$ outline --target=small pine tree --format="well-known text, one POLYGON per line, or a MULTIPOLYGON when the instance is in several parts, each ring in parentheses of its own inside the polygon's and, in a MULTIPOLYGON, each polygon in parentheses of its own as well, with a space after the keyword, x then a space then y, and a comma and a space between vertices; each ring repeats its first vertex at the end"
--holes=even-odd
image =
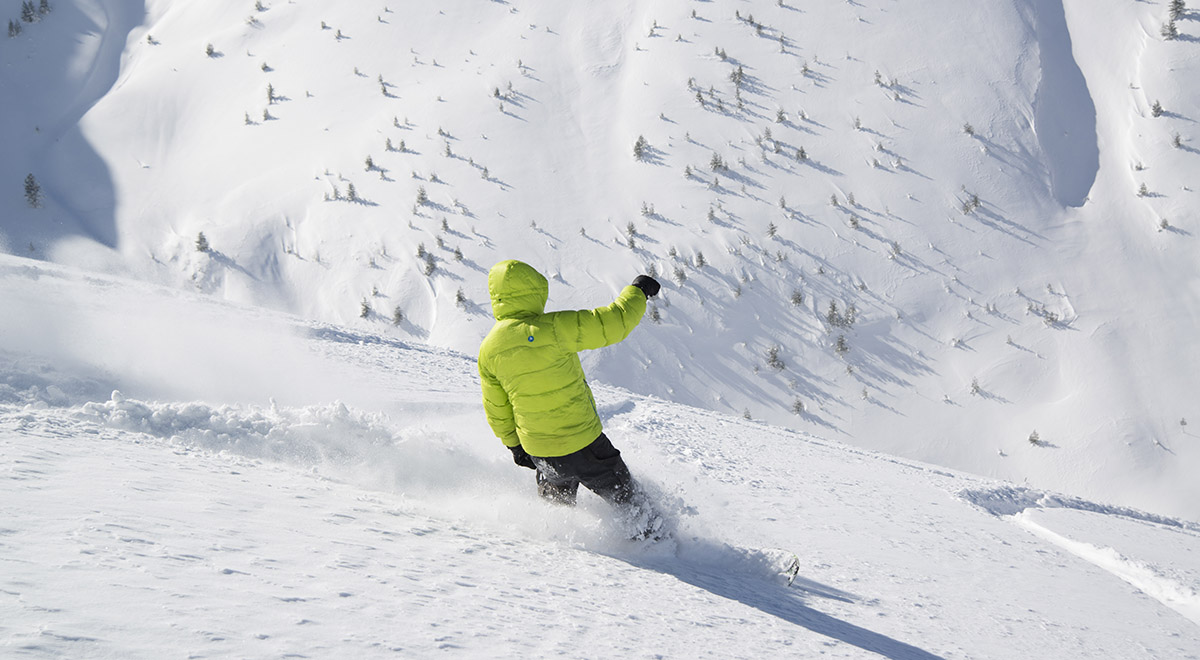
POLYGON ((648 315, 651 321, 656 324, 661 324, 661 313, 656 305, 652 305, 648 311, 648 315))
POLYGON ((353 183, 347 183, 347 199, 352 202, 360 201, 357 195, 356 189, 353 183))
POLYGON ((848 344, 844 335, 839 335, 835 343, 834 350, 840 356, 845 355, 850 349, 848 344))
POLYGON ((467 304, 467 298, 465 294, 460 287, 455 294, 455 303, 456 305, 465 309, 467 304))
POLYGON ((363 298, 360 304, 360 318, 366 319, 370 316, 372 312, 372 308, 369 302, 366 298, 363 298))
POLYGON ((803 292, 799 289, 794 289, 791 295, 791 303, 795 306, 799 306, 803 305, 805 298, 803 292))
POLYGON ((215 47, 210 43, 206 45, 205 52, 207 56, 211 58, 216 56, 215 47))
POLYGON ((425 188, 422 186, 420 186, 417 191, 416 200, 417 204, 422 206, 428 204, 429 200, 425 188))
POLYGON ((10 19, 8 23, 8 37, 13 38, 19 36, 22 31, 22 28, 19 21, 14 21, 10 19))
POLYGON ((826 315, 826 322, 831 326, 840 326, 842 323, 842 318, 837 305, 836 302, 831 300, 826 315))
POLYGON ((1171 20, 1176 20, 1182 17, 1186 9, 1186 5, 1184 0, 1171 0, 1169 7, 1171 20))
POLYGON ((211 249, 210 245, 204 233, 199 231, 195 244, 196 251, 206 253, 210 251, 211 249))
POLYGON ((797 160, 802 161, 806 161, 808 158, 808 156, 805 149, 802 146, 797 149, 796 156, 797 160))
POLYGON ((1175 133, 1173 136, 1172 143, 1173 147, 1178 148, 1176 149, 1182 148, 1182 139, 1180 133, 1175 133))
POLYGON ((1173 40, 1177 39, 1179 35, 1175 19, 1173 18, 1166 22, 1162 27, 1160 32, 1164 39, 1169 40, 1173 40))
POLYGON ((1151 108, 1152 116, 1156 118, 1161 116, 1163 114, 1164 110, 1161 104, 1158 100, 1155 100, 1151 108))
POLYGON ((964 123, 962 130, 966 135, 971 136, 975 136, 975 130, 973 126, 969 123, 964 123))
POLYGON ((774 222, 769 222, 766 233, 769 238, 775 238, 777 234, 777 227, 774 222))
POLYGON ((766 358, 767 367, 768 366, 776 370, 783 370, 786 365, 779 356, 780 350, 781 350, 779 346, 772 346, 767 349, 766 358))
POLYGON ((687 277, 686 273, 682 267, 675 267, 673 273, 674 279, 680 286, 686 281, 687 277))
POLYGON ((436 271, 436 259, 432 253, 426 252, 423 257, 425 265, 424 268, 424 273, 427 277, 433 275, 436 271))
POLYGON ((649 145, 644 136, 639 135, 633 147, 633 153, 636 160, 641 161, 645 158, 647 149, 649 145))
POLYGON ((52 9, 50 5, 48 0, 40 0, 38 8, 38 12, 43 16, 51 12, 52 9))
POLYGON ((32 208, 40 208, 42 205, 42 192, 40 186, 31 172, 24 180, 24 192, 27 204, 32 208))
POLYGON ((38 21, 38 16, 36 8, 32 0, 26 0, 22 3, 21 12, 21 20, 27 23, 32 23, 38 21))
POLYGON ((791 409, 792 413, 798 415, 803 415, 805 411, 805 405, 801 399, 798 398, 794 400, 791 409))
POLYGON ((1150 193, 1147 184, 1143 182, 1140 186, 1138 192, 1138 197, 1147 197, 1150 193))
POLYGON ((1036 429, 1031 432, 1028 438, 1028 442, 1032 445, 1036 446, 1040 444, 1041 442, 1040 436, 1036 429))
POLYGON ((710 168, 714 171, 720 171, 725 169, 725 164, 723 160, 719 154, 714 151, 710 160, 710 168))
POLYGON ((393 309, 392 319, 392 323, 395 327, 401 325, 404 319, 404 315, 401 307, 397 306, 393 309))
POLYGON ((364 163, 366 171, 372 171, 377 168, 372 158, 369 154, 365 159, 364 163))

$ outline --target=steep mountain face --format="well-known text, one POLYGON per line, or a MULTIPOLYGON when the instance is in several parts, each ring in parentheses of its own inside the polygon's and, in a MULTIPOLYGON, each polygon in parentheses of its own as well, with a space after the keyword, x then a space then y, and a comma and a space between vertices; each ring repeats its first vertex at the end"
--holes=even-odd
POLYGON ((586 359, 593 379, 690 405, 731 412, 920 460, 1200 519, 1197 436, 1189 429, 1200 359, 1190 346, 1198 322, 1194 129, 1198 105, 1195 11, 1178 19, 1179 39, 1160 38, 1166 5, 1107 0, 993 3, 964 12, 950 0, 803 4, 791 2, 510 2, 368 3, 65 0, 17 36, 0 42, 0 135, 13 155, 1 163, 0 233, 9 251, 175 283, 227 298, 472 353, 490 323, 484 273, 506 257, 528 260, 551 278, 551 308, 599 306, 638 272, 653 272, 666 286, 649 319, 619 351, 598 351, 586 359), (29 208, 18 183, 31 172, 43 186, 42 208, 29 208), (213 249, 195 250, 201 232, 213 249))

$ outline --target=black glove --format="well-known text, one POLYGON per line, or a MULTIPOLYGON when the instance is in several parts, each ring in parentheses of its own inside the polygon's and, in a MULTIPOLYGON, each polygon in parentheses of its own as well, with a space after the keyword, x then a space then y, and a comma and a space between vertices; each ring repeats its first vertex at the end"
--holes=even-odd
POLYGON ((536 466, 532 460, 531 456, 525 451, 521 445, 509 447, 513 455, 514 463, 519 466, 537 470, 536 466))
POLYGON ((652 298, 657 295, 661 287, 659 283, 654 279, 646 275, 639 275, 633 280, 632 285, 642 290, 647 298, 652 298))

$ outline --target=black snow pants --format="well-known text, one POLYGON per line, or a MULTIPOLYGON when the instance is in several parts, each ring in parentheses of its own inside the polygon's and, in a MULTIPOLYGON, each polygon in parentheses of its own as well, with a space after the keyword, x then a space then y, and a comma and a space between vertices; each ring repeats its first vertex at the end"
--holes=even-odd
POLYGON ((531 457, 537 468, 537 482, 539 495, 548 500, 568 505, 575 505, 578 489, 581 484, 618 508, 627 509, 632 505, 637 494, 637 487, 620 453, 603 433, 597 439, 583 449, 561 457, 531 457))

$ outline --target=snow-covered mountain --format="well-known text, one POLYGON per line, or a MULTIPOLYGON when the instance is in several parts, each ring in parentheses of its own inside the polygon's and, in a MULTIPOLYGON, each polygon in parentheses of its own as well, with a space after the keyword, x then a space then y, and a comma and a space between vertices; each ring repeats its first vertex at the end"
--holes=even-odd
POLYGON ((823 438, 1101 501, 1200 520, 1200 452, 1195 431, 1200 309, 1195 190, 1198 164, 1197 12, 1187 9, 1175 22, 1178 38, 1162 38, 1168 3, 1121 0, 1013 0, 970 8, 952 1, 731 2, 315 2, 59 0, 36 22, 21 22, 21 2, 8 0, 20 34, 0 40, 0 241, 10 253, 128 275, 370 333, 471 353, 490 322, 484 274, 499 259, 521 257, 552 276, 551 307, 595 307, 638 272, 654 272, 667 286, 654 316, 627 344, 588 356, 592 378, 645 395, 813 432, 823 438), (39 187, 32 209, 22 184, 30 174, 39 187), (213 249, 195 250, 201 232, 213 249))
POLYGON ((606 386, 596 388, 601 417, 638 477, 673 520, 675 539, 647 546, 629 541, 601 499, 584 492, 576 510, 540 502, 530 472, 515 466, 483 423, 472 356, 346 327, 323 324, 142 283, 0 255, 0 298, 23 313, 0 315, 0 655, 14 658, 308 657, 410 657, 765 658, 1194 658, 1200 648, 1200 525, 1190 522, 984 479, 606 386), (794 550, 802 569, 790 588, 778 572, 794 550))

